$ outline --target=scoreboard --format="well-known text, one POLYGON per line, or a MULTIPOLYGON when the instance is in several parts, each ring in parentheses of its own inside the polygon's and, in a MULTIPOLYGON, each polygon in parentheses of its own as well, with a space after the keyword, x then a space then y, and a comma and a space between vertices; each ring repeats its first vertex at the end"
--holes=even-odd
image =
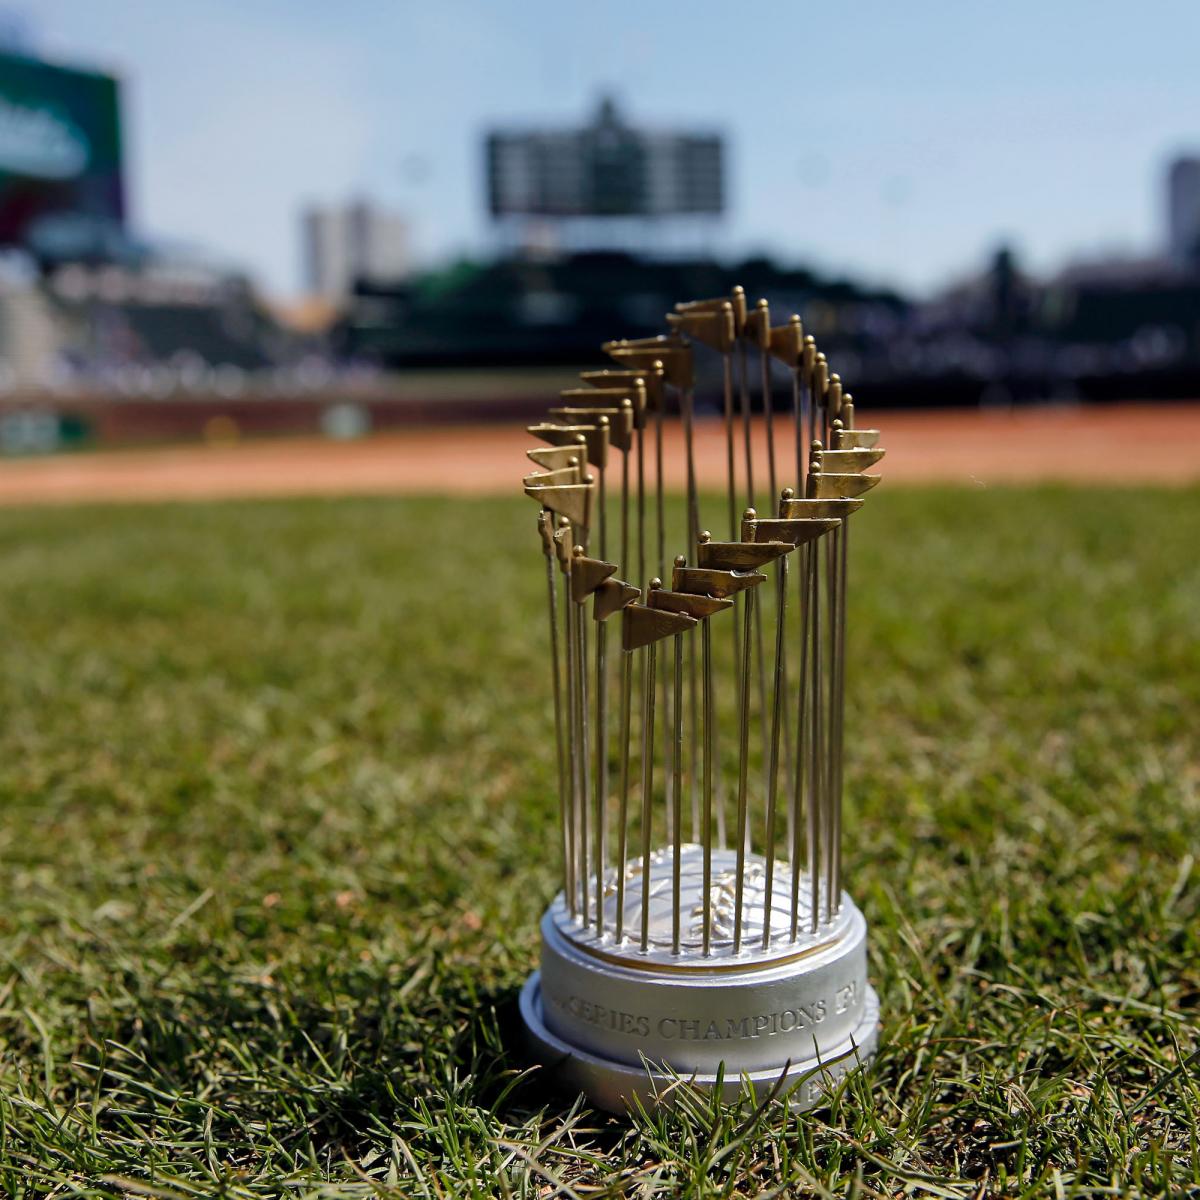
POLYGON ((692 214, 720 215, 724 207, 723 141, 718 134, 694 132, 651 132, 634 129, 622 121, 611 101, 604 102, 592 124, 575 130, 493 131, 486 138, 489 207, 493 216, 524 215, 555 217, 661 216, 692 214))
POLYGON ((0 53, 0 245, 28 245, 43 218, 74 217, 118 226, 124 223, 125 211, 117 79, 105 74, 63 67, 7 53, 0 53))

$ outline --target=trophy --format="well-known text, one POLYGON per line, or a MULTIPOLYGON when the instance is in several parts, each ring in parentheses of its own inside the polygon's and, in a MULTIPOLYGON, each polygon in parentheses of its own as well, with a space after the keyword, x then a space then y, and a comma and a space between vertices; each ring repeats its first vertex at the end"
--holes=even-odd
POLYGON ((559 796, 563 887, 543 917, 541 963, 522 991, 521 1012, 532 1055, 563 1083, 611 1112, 670 1100, 680 1079, 733 1099, 748 1084, 759 1095, 783 1094, 796 1109, 816 1106, 832 1083, 873 1055, 879 1003, 867 980, 865 919, 843 890, 841 851, 847 568, 851 519, 880 477, 868 471, 883 455, 877 430, 856 427, 853 401, 796 315, 774 326, 765 299, 751 308, 737 287, 728 297, 678 304, 662 336, 604 344, 614 367, 588 372, 530 432, 538 441, 523 488, 541 506, 537 522, 545 564, 559 796), (720 362, 725 500, 700 491, 697 469, 696 366, 715 381, 713 354, 720 362), (776 376, 787 374, 792 395, 776 410, 776 376), (682 478, 667 480, 666 437, 674 442, 670 460, 682 478))

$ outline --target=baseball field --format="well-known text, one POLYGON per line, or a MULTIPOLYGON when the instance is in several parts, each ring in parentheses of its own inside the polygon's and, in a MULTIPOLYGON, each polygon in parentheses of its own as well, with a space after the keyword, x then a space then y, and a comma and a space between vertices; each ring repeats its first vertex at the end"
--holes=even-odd
POLYGON ((684 1098, 679 1108, 617 1121, 553 1091, 517 1050, 515 996, 537 957, 537 919, 556 887, 554 758, 538 551, 529 501, 510 495, 423 495, 9 507, 0 512, 0 802, 0 1185, 9 1196, 352 1196, 1177 1195, 1200 1189, 1200 870, 1195 859, 1200 818, 1200 490, 1125 477, 1121 486, 928 484, 882 489, 858 519, 849 643, 847 881, 872 928, 870 972, 884 1006, 880 1056, 817 1114, 684 1098))

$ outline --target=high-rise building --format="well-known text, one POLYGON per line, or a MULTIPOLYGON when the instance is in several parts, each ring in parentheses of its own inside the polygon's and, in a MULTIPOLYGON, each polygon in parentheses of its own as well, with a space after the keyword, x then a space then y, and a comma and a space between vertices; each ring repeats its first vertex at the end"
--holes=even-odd
POLYGON ((1168 253, 1172 262, 1179 267, 1200 269, 1200 156, 1178 157, 1170 164, 1167 181, 1168 253))
POLYGON ((407 223, 397 215, 380 210, 359 199, 341 207, 312 207, 303 214, 302 225, 305 283, 310 292, 336 303, 350 295, 356 282, 385 283, 396 282, 406 274, 409 267, 409 241, 407 223))

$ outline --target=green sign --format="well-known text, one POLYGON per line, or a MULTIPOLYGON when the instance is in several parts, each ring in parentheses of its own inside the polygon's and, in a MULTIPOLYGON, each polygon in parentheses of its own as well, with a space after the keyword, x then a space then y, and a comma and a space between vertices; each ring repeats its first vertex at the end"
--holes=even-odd
POLYGON ((0 244, 24 244, 43 217, 66 215, 121 224, 124 217, 124 204, 117 80, 111 76, 56 66, 10 54, 0 54, 0 244))

